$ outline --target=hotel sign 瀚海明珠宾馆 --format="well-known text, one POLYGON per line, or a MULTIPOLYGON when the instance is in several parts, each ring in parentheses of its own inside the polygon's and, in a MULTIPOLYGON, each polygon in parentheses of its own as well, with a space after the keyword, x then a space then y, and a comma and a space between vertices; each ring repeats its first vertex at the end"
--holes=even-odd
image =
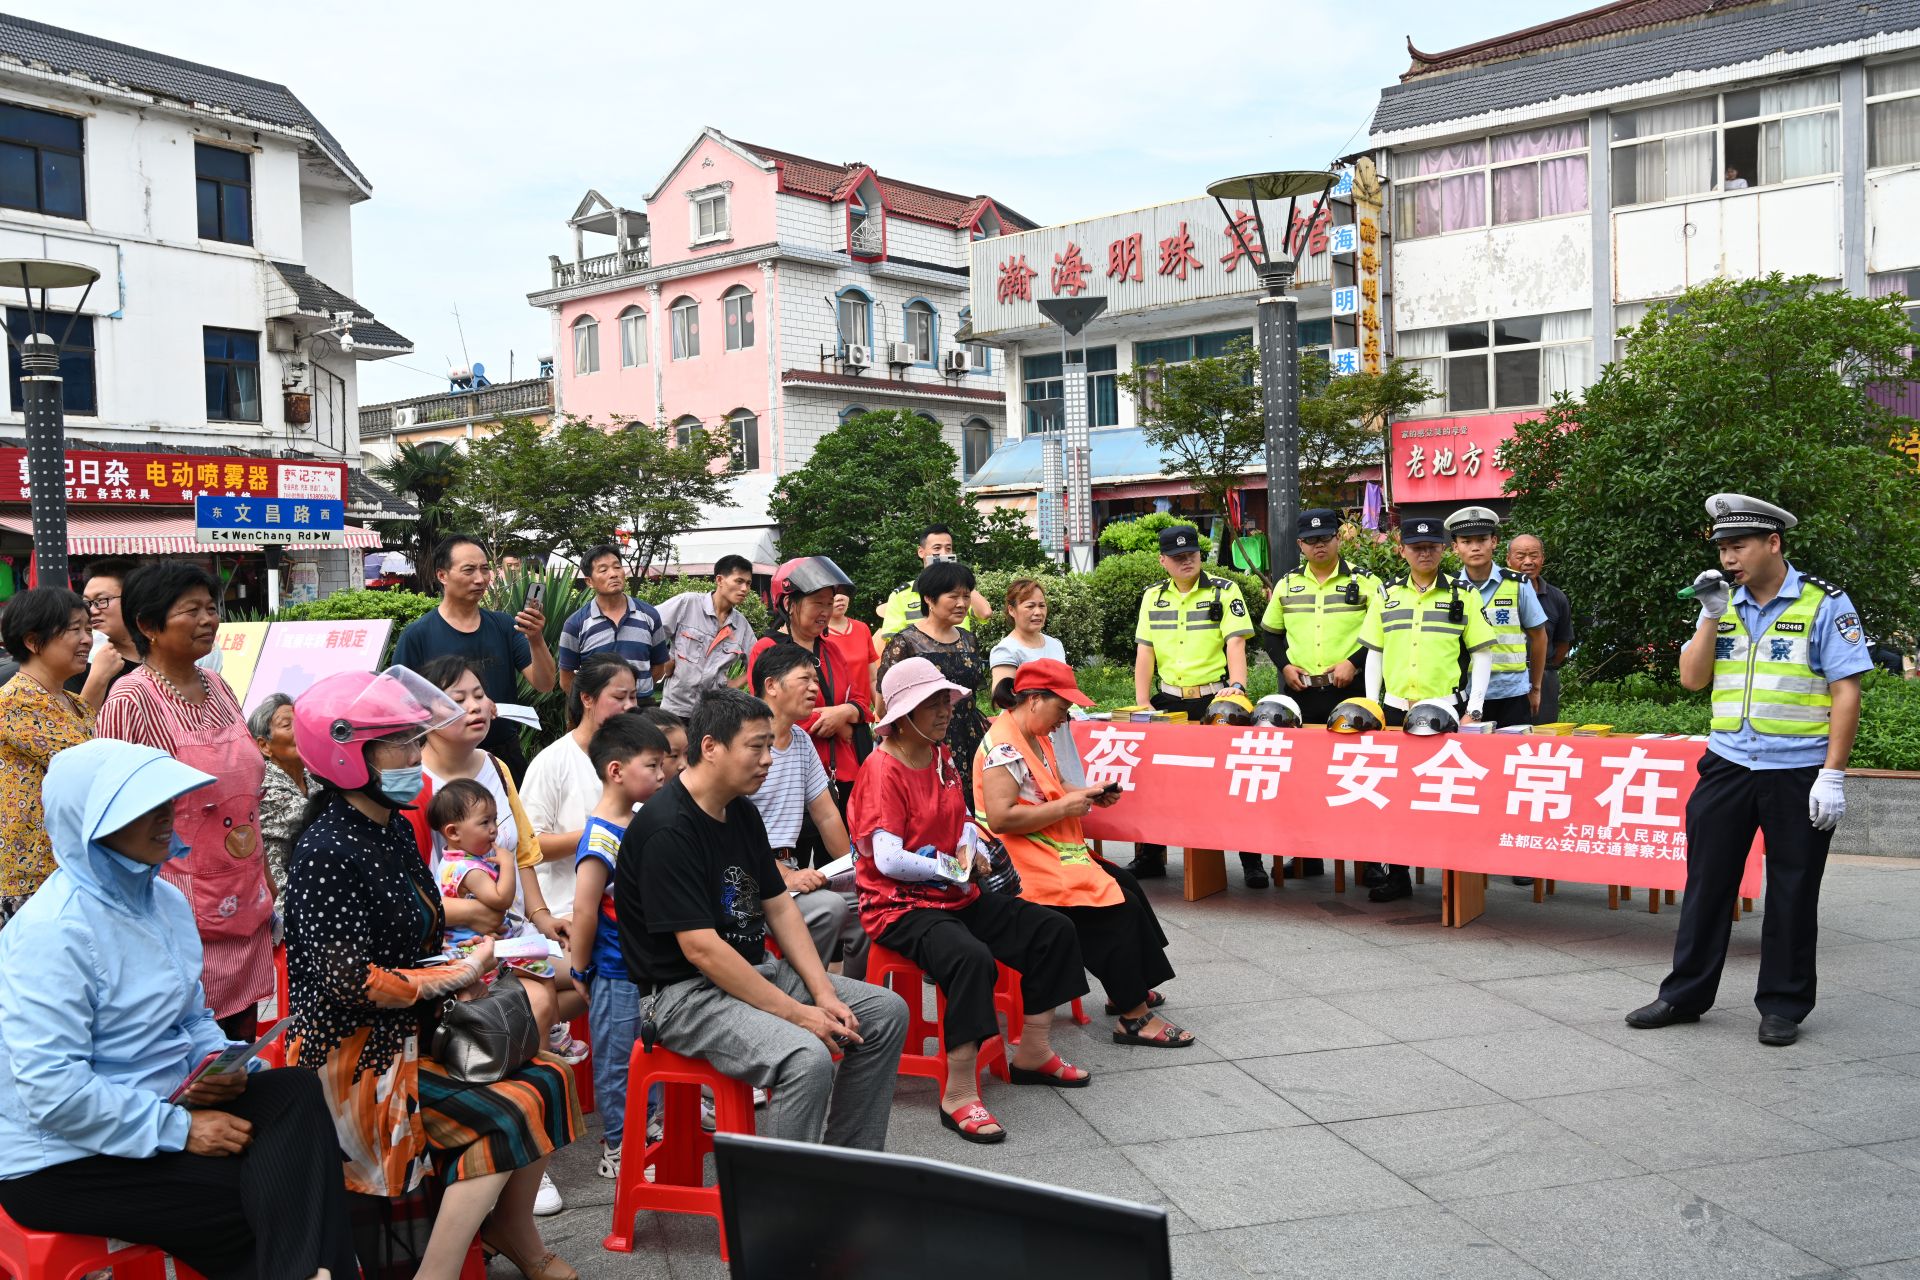
POLYGON ((345 531, 343 500, 200 496, 195 501, 196 539, 203 543, 249 543, 258 545, 319 544, 342 544, 345 531))
MULTIPOLYGON (((1202 197, 977 241, 971 246, 972 328, 976 336, 1047 326, 1037 304, 1042 300, 1097 295, 1107 298, 1106 316, 1124 315, 1183 303, 1248 295, 1261 288, 1256 269, 1266 254, 1249 204, 1229 200, 1230 224, 1212 198, 1202 197)), ((1290 233, 1297 285, 1325 285, 1330 278, 1330 243, 1334 220, 1331 204, 1298 201, 1290 233)), ((1280 234, 1275 218, 1285 217, 1284 204, 1276 214, 1263 205, 1269 235, 1280 234)))
MULTIPOLYGON (((65 455, 67 502, 98 505, 188 505, 201 495, 304 499, 343 502, 347 493, 344 463, 227 455, 167 454, 70 450, 65 455)), ((0 501, 31 501, 25 448, 0 449, 0 501)))

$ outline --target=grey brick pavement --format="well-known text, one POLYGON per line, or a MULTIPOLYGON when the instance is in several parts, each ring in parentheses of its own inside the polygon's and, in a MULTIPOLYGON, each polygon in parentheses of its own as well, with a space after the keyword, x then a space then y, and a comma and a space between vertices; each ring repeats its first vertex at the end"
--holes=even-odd
MULTIPOLYGON (((989 1084, 985 1100, 1011 1131, 1000 1147, 968 1146, 937 1126, 932 1082, 903 1080, 893 1113, 891 1148, 1168 1207, 1176 1277, 1565 1277, 1823 1276, 1920 1277, 1920 860, 1835 858, 1823 901, 1820 1004, 1792 1049, 1759 1047, 1751 999, 1763 913, 1737 924, 1719 1008, 1696 1026, 1635 1033, 1620 1015, 1655 994, 1678 913, 1647 914, 1643 895, 1609 913, 1602 888, 1568 885, 1537 907, 1526 890, 1496 881, 1485 917, 1462 931, 1439 928, 1437 875, 1405 902, 1373 907, 1359 890, 1333 896, 1330 877, 1257 893, 1238 887, 1195 905, 1180 901, 1178 876, 1150 885, 1180 976, 1167 987, 1168 1014, 1201 1037, 1198 1049, 1169 1051, 1112 1046, 1104 1019, 1056 1034, 1063 1055, 1098 1074, 1091 1089, 1062 1093, 989 1084)), ((590 1136, 555 1161, 568 1210, 543 1224, 550 1244, 587 1277, 724 1277, 708 1220, 642 1215, 634 1255, 604 1252, 613 1187, 596 1176, 599 1125, 589 1117, 590 1136)), ((1004 1258, 982 1274, 1020 1275, 1004 1258)))

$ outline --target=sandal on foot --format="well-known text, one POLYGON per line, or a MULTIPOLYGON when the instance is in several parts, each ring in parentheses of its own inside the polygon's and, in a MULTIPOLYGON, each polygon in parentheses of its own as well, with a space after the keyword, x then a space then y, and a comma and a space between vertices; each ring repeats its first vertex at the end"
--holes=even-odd
POLYGON ((1066 1062, 1056 1053, 1038 1068, 1027 1068, 1009 1064, 1010 1084, 1046 1086, 1057 1088, 1085 1088, 1091 1083, 1091 1074, 1066 1062))
POLYGON ((1144 1029, 1155 1016, 1150 1012, 1145 1016, 1138 1018, 1120 1018, 1121 1029, 1112 1033, 1113 1042, 1117 1044, 1172 1048, 1193 1046, 1195 1040, 1191 1033, 1163 1020, 1161 1030, 1153 1035, 1143 1034, 1144 1029))
POLYGON ((978 1101, 964 1105, 957 1113, 948 1113, 942 1105, 939 1113, 942 1126, 957 1134, 967 1142, 985 1145, 997 1144, 1005 1141, 1006 1131, 989 1111, 978 1101), (987 1125, 997 1126, 997 1132, 987 1133, 980 1131, 987 1125))
MULTIPOLYGON (((1157 990, 1150 990, 1145 1004, 1149 1010, 1160 1008, 1165 1004, 1166 999, 1163 993, 1157 990)), ((1107 1002, 1104 1007, 1106 1015, 1110 1017, 1118 1017, 1121 1011, 1111 1002, 1107 1002)))

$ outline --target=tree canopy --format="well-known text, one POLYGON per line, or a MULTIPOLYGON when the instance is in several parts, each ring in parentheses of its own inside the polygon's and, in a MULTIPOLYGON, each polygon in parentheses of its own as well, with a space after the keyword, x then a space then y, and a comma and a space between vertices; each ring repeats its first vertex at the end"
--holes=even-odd
POLYGON ((1889 443, 1915 425, 1885 407, 1900 385, 1920 378, 1899 298, 1867 299, 1829 290, 1815 277, 1786 278, 1776 273, 1759 281, 1710 281, 1655 309, 1629 333, 1624 357, 1604 369, 1579 402, 1565 398, 1537 419, 1519 424, 1498 455, 1514 502, 1509 532, 1539 534, 1548 546, 1548 577, 1569 593, 1584 667, 1613 677, 1639 667, 1672 679, 1676 652, 1689 634, 1694 606, 1674 594, 1701 570, 1716 566, 1704 501, 1716 491, 1741 492, 1781 504, 1800 518, 1785 540, 1793 564, 1847 590, 1872 634, 1920 632, 1920 591, 1912 566, 1920 561, 1920 475, 1889 443))

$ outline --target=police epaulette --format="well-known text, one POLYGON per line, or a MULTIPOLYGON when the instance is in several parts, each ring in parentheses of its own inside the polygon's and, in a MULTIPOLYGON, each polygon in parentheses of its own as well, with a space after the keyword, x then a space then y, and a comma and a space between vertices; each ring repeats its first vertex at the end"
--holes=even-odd
POLYGON ((1839 596, 1845 594, 1844 590, 1825 580, 1803 570, 1802 575, 1803 579, 1814 584, 1829 596, 1839 596))

